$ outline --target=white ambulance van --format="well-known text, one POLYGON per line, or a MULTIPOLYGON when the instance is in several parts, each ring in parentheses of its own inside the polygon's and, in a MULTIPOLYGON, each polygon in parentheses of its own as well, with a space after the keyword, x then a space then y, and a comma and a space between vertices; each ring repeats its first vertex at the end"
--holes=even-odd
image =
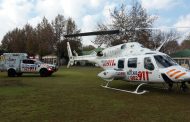
POLYGON ((9 77, 22 76, 23 73, 38 73, 43 77, 51 76, 56 70, 57 72, 57 67, 54 65, 50 64, 46 64, 38 60, 34 59, 30 59, 26 58, 28 57, 26 53, 4 53, 4 54, 0 56, 0 71, 7 71, 7 73, 9 77))

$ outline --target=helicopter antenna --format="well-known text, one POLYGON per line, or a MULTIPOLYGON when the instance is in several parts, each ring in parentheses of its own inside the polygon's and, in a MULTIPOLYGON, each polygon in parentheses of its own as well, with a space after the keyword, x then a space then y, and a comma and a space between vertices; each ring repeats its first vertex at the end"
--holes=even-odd
POLYGON ((165 40, 156 50, 156 51, 160 51, 160 50, 164 45, 164 44, 170 40, 171 39, 173 38, 169 38, 165 40))

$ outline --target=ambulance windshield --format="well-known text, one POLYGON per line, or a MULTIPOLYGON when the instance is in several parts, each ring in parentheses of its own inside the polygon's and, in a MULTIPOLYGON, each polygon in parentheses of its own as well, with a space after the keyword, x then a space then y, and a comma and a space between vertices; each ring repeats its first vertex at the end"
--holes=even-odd
POLYGON ((35 63, 38 64, 42 64, 42 62, 38 60, 35 60, 35 63))
POLYGON ((165 68, 176 65, 178 64, 168 56, 166 55, 155 55, 154 57, 159 68, 165 68))

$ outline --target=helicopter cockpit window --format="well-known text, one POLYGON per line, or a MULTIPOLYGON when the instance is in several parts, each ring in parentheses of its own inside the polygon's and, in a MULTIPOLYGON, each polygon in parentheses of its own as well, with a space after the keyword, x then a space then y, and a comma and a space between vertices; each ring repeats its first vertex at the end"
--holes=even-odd
POLYGON ((176 65, 178 64, 168 56, 164 55, 155 55, 154 57, 158 66, 158 67, 163 68, 165 68, 176 65))
POLYGON ((137 58, 129 58, 128 61, 128 67, 131 68, 137 68, 137 58))
POLYGON ((150 57, 146 57, 145 59, 144 57, 144 68, 150 70, 154 70, 154 66, 152 62, 150 57))

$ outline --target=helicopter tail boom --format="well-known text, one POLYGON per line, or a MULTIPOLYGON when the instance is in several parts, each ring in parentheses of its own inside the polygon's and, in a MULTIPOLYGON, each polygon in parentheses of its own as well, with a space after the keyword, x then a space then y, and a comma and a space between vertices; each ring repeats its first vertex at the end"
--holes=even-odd
POLYGON ((96 54, 95 53, 90 55, 81 56, 77 56, 79 55, 75 52, 77 51, 74 52, 76 56, 73 56, 71 49, 70 44, 71 43, 67 42, 67 52, 68 50, 69 61, 67 67, 68 68, 71 66, 69 65, 73 65, 75 61, 88 61, 94 63, 96 63, 96 54))

